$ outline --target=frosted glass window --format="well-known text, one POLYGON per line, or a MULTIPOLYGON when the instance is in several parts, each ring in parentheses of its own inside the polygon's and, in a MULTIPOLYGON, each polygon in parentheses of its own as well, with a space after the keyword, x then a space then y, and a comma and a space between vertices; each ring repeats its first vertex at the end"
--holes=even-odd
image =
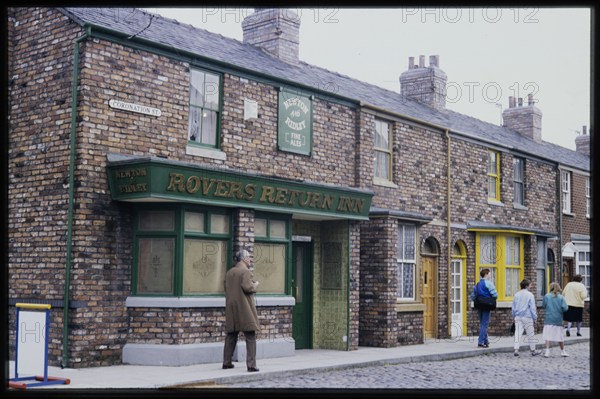
POLYGON ((259 281, 259 285, 257 291, 261 293, 280 294, 285 293, 285 276, 286 254, 286 244, 277 244, 255 243, 254 252, 254 268, 253 275, 255 280, 259 281))
POLYGON ((215 214, 211 214, 211 233, 216 234, 225 234, 229 233, 229 218, 227 215, 215 214))
POLYGON ((204 233, 204 222, 205 218, 203 213, 193 212, 185 212, 185 232, 191 232, 204 233))
POLYGON ((183 290, 184 294, 224 293, 224 282, 227 265, 227 247, 226 242, 214 240, 187 239, 184 241, 183 282, 183 290))
POLYGON ((173 288, 174 245, 175 243, 175 238, 140 238, 138 242, 138 293, 172 293, 173 288))
POLYGON ((277 220, 271 220, 270 223, 270 238, 286 238, 287 234, 286 233, 286 223, 285 221, 277 220))
POLYGON ((144 231, 173 231, 175 226, 175 219, 173 211, 140 211, 138 221, 138 229, 144 231))
POLYGON ((255 220, 255 236, 258 237, 267 237, 267 219, 257 218, 255 220))

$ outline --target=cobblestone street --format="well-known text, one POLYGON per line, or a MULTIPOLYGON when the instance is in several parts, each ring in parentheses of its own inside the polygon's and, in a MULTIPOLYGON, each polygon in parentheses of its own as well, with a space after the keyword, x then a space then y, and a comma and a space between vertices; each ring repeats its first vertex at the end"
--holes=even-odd
POLYGON ((235 384, 226 384, 221 387, 240 388, 335 388, 349 389, 353 388, 410 389, 467 389, 514 390, 524 389, 545 390, 591 390, 590 357, 590 346, 588 342, 565 346, 570 357, 561 357, 558 346, 552 346, 549 359, 541 356, 532 357, 528 350, 522 349, 517 358, 511 353, 491 353, 462 359, 430 362, 419 362, 371 367, 365 367, 336 371, 312 373, 303 373, 296 376, 271 379, 235 384))

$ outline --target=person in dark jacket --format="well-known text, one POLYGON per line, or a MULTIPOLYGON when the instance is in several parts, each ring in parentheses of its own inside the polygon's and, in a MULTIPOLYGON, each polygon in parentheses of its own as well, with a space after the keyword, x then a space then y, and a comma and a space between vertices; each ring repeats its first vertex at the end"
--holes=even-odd
MULTIPOLYGON (((478 284, 475 284, 471 297, 474 302, 475 296, 479 295, 480 296, 497 298, 498 294, 494 285, 490 280, 490 269, 485 268, 480 271, 481 279, 478 284)), ((489 348, 489 341, 487 332, 491 314, 491 310, 485 310, 477 309, 480 323, 480 331, 478 341, 478 347, 485 348, 489 348)))
POLYGON ((254 296, 259 283, 252 280, 252 275, 249 269, 252 263, 249 252, 243 248, 236 255, 237 264, 226 273, 225 283, 226 305, 225 313, 226 317, 226 329, 227 335, 225 341, 223 360, 223 369, 233 368, 232 358, 237 343, 239 332, 243 332, 245 337, 247 357, 246 358, 247 369, 250 373, 259 371, 256 364, 256 334, 260 329, 256 307, 254 301, 254 296))

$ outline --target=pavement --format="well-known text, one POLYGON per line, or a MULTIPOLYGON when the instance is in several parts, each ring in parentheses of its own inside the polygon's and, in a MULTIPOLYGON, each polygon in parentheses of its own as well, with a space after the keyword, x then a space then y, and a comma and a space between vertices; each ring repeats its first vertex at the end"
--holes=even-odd
MULTIPOLYGON (((25 388, 27 391, 56 389, 67 390, 74 389, 97 390, 122 389, 167 389, 215 387, 221 384, 246 382, 283 376, 290 376, 305 372, 339 370, 359 367, 418 362, 450 360, 483 355, 487 353, 513 352, 514 336, 503 337, 489 336, 490 344, 489 348, 478 348, 476 335, 444 339, 427 339, 424 344, 408 345, 390 348, 361 347, 352 351, 343 351, 316 349, 296 350, 294 356, 277 358, 257 359, 257 365, 260 371, 251 373, 247 372, 245 362, 234 362, 235 368, 222 370, 221 363, 202 364, 186 366, 155 366, 121 365, 75 369, 48 367, 48 376, 70 379, 68 385, 51 385, 25 388)), ((582 337, 577 337, 573 327, 570 337, 565 337, 565 345, 590 341, 591 328, 582 328, 582 337)), ((520 342, 520 350, 528 353, 529 347, 524 335, 520 342)), ((540 334, 536 334, 537 349, 543 349, 544 343, 540 334)), ((14 377, 14 360, 9 365, 10 378, 14 377)), ((555 352, 557 344, 553 342, 552 347, 555 352)))

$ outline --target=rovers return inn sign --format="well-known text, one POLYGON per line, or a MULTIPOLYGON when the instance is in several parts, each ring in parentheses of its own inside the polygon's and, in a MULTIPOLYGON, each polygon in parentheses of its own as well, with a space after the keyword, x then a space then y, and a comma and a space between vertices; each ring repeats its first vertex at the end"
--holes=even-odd
POLYGON ((279 150, 306 155, 310 155, 312 148, 312 102, 311 98, 287 89, 281 88, 279 94, 278 125, 278 146, 279 150))
POLYGON ((117 156, 112 159, 110 154, 107 168, 110 190, 114 200, 137 202, 162 201, 195 203, 208 205, 251 208, 269 211, 317 215, 367 221, 373 193, 369 191, 323 184, 311 184, 238 172, 234 170, 202 167, 192 164, 149 157, 139 158, 117 156))

